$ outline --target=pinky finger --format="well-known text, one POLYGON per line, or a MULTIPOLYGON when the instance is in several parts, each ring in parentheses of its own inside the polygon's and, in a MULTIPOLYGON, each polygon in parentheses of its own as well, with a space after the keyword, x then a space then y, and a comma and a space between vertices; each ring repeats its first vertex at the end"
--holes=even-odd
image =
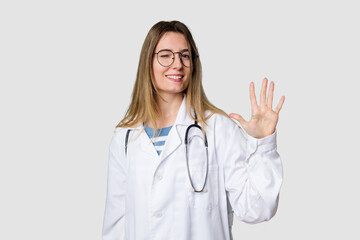
POLYGON ((279 113, 282 107, 285 100, 285 96, 282 96, 279 103, 276 108, 275 111, 277 114, 279 113))

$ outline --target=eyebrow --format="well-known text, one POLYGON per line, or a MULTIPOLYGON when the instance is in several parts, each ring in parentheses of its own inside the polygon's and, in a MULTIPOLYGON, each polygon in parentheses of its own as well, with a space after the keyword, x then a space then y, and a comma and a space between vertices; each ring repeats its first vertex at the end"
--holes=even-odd
MULTIPOLYGON (((184 49, 179 52, 182 52, 189 51, 189 49, 184 49)), ((165 50, 172 51, 171 49, 160 49, 159 51, 165 50)))

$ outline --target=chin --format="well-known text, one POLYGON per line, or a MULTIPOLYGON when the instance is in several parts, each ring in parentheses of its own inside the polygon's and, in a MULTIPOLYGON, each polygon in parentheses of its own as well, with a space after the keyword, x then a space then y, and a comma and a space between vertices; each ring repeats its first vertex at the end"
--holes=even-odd
POLYGON ((159 89, 160 95, 161 93, 170 94, 178 94, 182 93, 187 89, 185 88, 169 88, 167 89, 159 89))

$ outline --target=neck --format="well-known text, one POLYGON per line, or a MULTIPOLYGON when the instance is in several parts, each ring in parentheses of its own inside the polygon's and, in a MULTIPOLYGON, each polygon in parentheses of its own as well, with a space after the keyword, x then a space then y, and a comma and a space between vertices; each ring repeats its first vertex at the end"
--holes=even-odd
POLYGON ((173 125, 175 121, 180 107, 182 103, 183 97, 183 93, 173 94, 163 94, 162 92, 161 97, 162 95, 163 99, 158 96, 157 97, 157 101, 159 105, 161 116, 159 120, 158 118, 157 124, 159 129, 160 128, 167 127, 173 125))

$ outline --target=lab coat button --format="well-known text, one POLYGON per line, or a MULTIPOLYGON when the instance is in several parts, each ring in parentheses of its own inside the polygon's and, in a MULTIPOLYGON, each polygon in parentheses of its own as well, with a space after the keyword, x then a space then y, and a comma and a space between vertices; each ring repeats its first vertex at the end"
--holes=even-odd
POLYGON ((161 181, 163 177, 160 175, 158 175, 157 178, 158 181, 161 181))

